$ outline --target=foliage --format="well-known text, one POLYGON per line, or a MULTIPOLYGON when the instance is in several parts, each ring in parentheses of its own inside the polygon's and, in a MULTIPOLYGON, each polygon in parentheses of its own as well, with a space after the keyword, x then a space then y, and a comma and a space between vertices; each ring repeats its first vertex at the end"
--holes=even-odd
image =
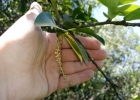
MULTIPOLYGON (((127 22, 128 21, 136 19, 140 19, 139 13, 140 11, 140 6, 132 4, 130 3, 137 0, 97 0, 108 8, 108 13, 104 15, 109 19, 102 23, 97 21, 92 15, 92 9, 97 7, 99 3, 95 0, 57 0, 57 5, 58 13, 49 0, 37 0, 42 6, 44 11, 49 12, 52 16, 55 22, 59 27, 74 33, 75 34, 80 34, 84 36, 89 36, 91 35, 100 40, 104 44, 102 37, 105 39, 106 45, 105 47, 108 53, 108 57, 105 62, 105 66, 103 69, 104 72, 111 77, 111 80, 115 82, 119 87, 118 92, 122 95, 125 100, 131 100, 136 97, 139 98, 138 95, 140 95, 140 79, 139 81, 140 73, 139 68, 135 68, 139 65, 140 60, 139 53, 139 49, 138 45, 140 44, 138 35, 132 32, 130 26, 128 29, 120 26, 108 25, 105 24, 111 24, 129 26, 135 25, 127 22), (123 16, 124 20, 119 22, 119 24, 111 20, 117 16, 123 16), (100 27, 97 25, 106 25, 100 27)), ((72 99, 81 100, 85 99, 104 100, 117 100, 116 96, 115 96, 111 87, 102 75, 97 71, 94 78, 87 82, 77 86, 62 90, 53 94, 45 99, 50 100, 54 99, 61 100, 74 100, 72 99)), ((0 13, 0 32, 1 34, 7 29, 22 15, 26 12, 30 4, 29 0, 23 0, 19 1, 17 0, 13 0, 4 6, 1 6, 0 13)), ((49 27, 43 27, 43 30, 46 30, 50 32, 55 32, 58 31, 49 27)), ((136 26, 140 26, 139 24, 135 24, 136 26)))
MULTIPOLYGON (((106 43, 106 45, 102 47, 107 50, 108 56, 109 57, 105 60, 104 65, 103 71, 109 75, 114 82, 118 85, 119 85, 118 92, 123 95, 124 100, 132 100, 137 97, 140 93, 140 69, 138 69, 140 65, 140 58, 139 51, 134 49, 140 44, 139 40, 140 38, 137 34, 133 33, 132 29, 129 27, 130 28, 125 28, 121 26, 107 25, 100 27, 96 27, 96 32, 101 35, 105 39, 106 43), (126 41, 123 41, 125 37, 126 41)), ((65 99, 66 100, 92 100, 117 100, 111 87, 105 79, 101 74, 101 73, 97 71, 94 76, 90 81, 68 89, 62 90, 51 95, 50 97, 46 98, 46 100, 56 99, 59 100, 65 99)))
POLYGON ((123 95, 125 100, 131 100, 139 95, 140 95, 140 79, 139 81, 140 71, 139 67, 140 65, 140 57, 138 49, 137 51, 136 48, 139 44, 140 46, 140 37, 139 35, 134 33, 132 29, 128 27, 128 28, 120 26, 108 25, 105 26, 103 26, 98 32, 102 35, 100 36, 105 37, 106 44, 105 49, 106 47, 109 56, 108 57, 105 62, 104 72, 109 73, 114 82, 120 85, 120 90, 119 90, 123 95))

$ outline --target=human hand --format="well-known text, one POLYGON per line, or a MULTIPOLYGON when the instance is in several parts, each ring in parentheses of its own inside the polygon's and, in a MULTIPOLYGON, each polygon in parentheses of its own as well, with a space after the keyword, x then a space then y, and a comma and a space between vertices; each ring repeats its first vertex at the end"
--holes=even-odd
MULTIPOLYGON (((10 27, 0 38, 0 100, 12 100, 30 100, 41 99, 47 96, 56 91, 70 86, 64 79, 62 75, 60 75, 59 71, 60 73, 59 67, 56 61, 55 55, 55 51, 57 42, 57 39, 56 34, 52 33, 43 32, 40 27, 38 27, 34 26, 34 21, 38 14, 42 12, 42 10, 39 4, 35 3, 33 3, 29 11, 10 27)), ((96 68, 92 63, 90 60, 88 65, 84 64, 86 63, 81 63, 65 39, 63 39, 62 46, 62 60, 64 71, 65 73, 72 82, 76 85, 86 81, 93 77, 94 73, 94 70, 96 70, 96 68)), ((101 67, 103 66, 103 61, 106 57, 106 52, 100 48, 100 43, 96 39, 92 38, 77 36, 77 37, 82 43, 88 51, 91 56, 93 57, 97 64, 101 67)))

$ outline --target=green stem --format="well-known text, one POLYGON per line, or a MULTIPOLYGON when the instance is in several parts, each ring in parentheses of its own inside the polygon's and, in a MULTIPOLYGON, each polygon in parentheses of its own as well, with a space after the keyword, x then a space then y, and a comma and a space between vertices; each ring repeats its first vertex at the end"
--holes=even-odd
POLYGON ((56 15, 57 23, 59 26, 60 22, 59 15, 57 7, 57 1, 55 0, 51 0, 52 5, 54 9, 54 11, 56 15))

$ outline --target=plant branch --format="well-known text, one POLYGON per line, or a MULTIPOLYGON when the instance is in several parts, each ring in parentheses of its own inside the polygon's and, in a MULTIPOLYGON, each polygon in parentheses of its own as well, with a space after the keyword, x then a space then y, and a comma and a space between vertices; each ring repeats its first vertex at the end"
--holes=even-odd
POLYGON ((125 27, 130 26, 136 27, 136 26, 140 27, 140 23, 133 23, 127 22, 123 20, 124 21, 107 21, 94 23, 86 25, 76 26, 72 27, 74 26, 70 27, 67 27, 62 25, 63 27, 67 29, 74 28, 79 28, 92 27, 103 25, 111 24, 116 25, 127 26, 125 27))
MULTIPOLYGON (((86 52, 88 56, 88 57, 96 67, 101 73, 110 84, 112 88, 113 88, 116 95, 119 100, 123 100, 123 98, 119 96, 119 94, 116 89, 118 86, 112 82, 112 80, 104 74, 104 73, 101 69, 96 63, 93 59, 89 54, 87 51, 86 52)), ((71 34, 76 41, 77 41, 84 47, 80 41, 74 36, 75 35, 71 33, 71 34)))

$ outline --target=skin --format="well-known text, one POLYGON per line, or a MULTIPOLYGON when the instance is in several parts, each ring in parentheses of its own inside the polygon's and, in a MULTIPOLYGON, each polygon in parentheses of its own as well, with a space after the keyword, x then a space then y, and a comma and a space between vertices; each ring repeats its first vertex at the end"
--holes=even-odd
MULTIPOLYGON (((39 4, 35 2, 31 5, 31 6, 29 11, 12 25, 0 38, 0 100, 38 100, 50 95, 52 93, 61 89, 65 88, 70 87, 70 86, 59 73, 60 72, 58 64, 57 64, 54 52, 55 52, 57 42, 57 38, 55 33, 51 33, 43 32, 40 27, 35 27, 34 25, 34 21, 38 14, 42 12, 42 10, 39 4)), ((76 85, 84 82, 90 79, 94 76, 94 70, 96 70, 96 67, 89 60, 89 64, 81 63, 65 39, 63 39, 62 46, 61 51, 62 49, 62 61, 65 74, 67 75, 70 80, 75 84, 72 85, 76 85)), ((105 51, 100 48, 100 44, 99 41, 93 38, 77 36, 77 37, 83 44, 88 51, 90 55, 94 58, 97 64, 101 67, 103 66, 103 61, 106 57, 107 55, 105 51)))

